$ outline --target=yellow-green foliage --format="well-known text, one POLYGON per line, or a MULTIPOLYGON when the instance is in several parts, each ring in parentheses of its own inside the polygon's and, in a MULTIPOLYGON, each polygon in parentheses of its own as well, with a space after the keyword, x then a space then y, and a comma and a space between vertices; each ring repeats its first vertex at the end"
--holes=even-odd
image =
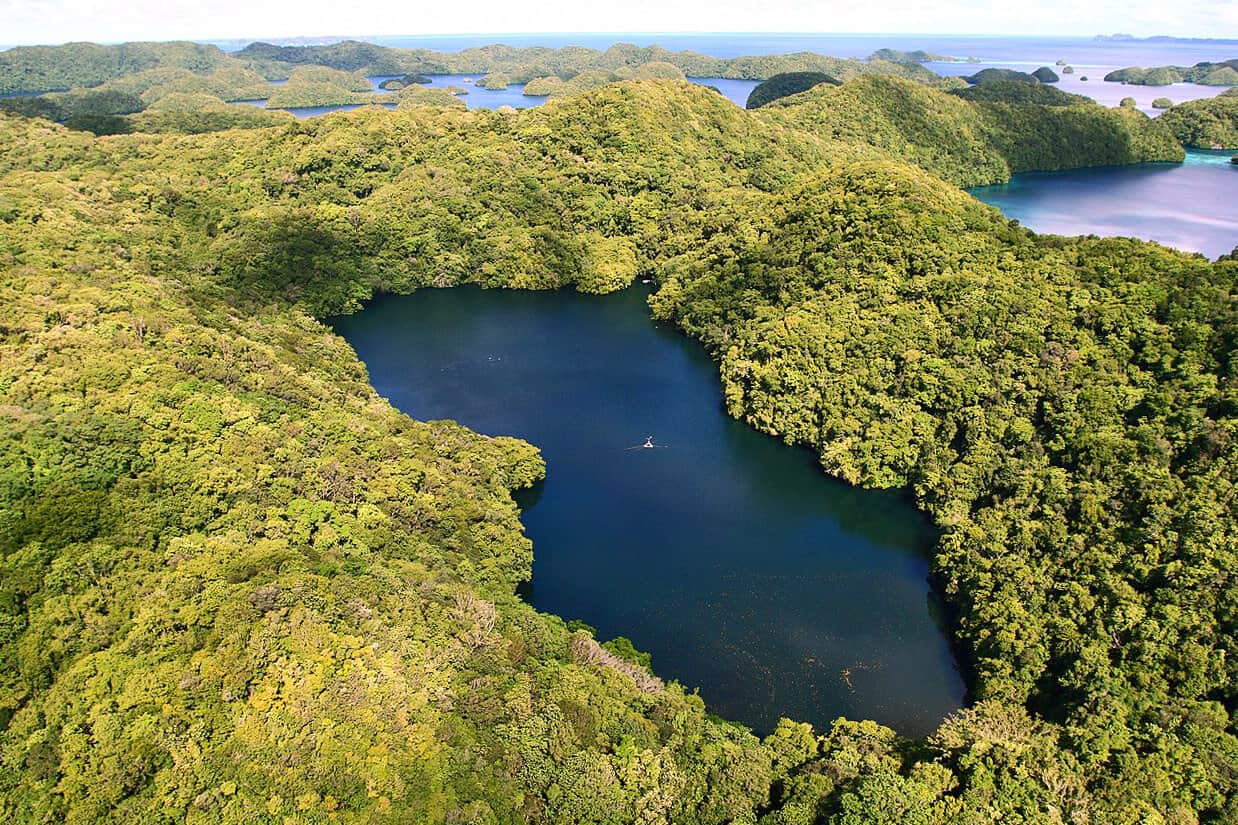
POLYGON ((332 83, 304 82, 290 83, 279 87, 272 92, 267 100, 267 107, 273 109, 297 108, 359 104, 369 102, 371 98, 370 94, 356 92, 332 83))
POLYGON ((286 84, 272 87, 266 106, 273 109, 361 104, 375 101, 378 96, 372 92, 372 86, 366 77, 359 73, 350 73, 319 66, 308 66, 295 68, 286 84))
POLYGON ((1217 68, 1210 71, 1197 81, 1202 85, 1221 86, 1238 86, 1238 69, 1231 65, 1217 68))
MULTIPOLYGON (((508 74, 514 83, 552 75, 567 78, 591 70, 624 74, 648 63, 668 63, 688 76, 762 79, 791 71, 820 71, 844 79, 867 73, 885 73, 930 80, 938 76, 919 65, 879 60, 863 61, 832 57, 806 52, 782 55, 747 56, 730 59, 717 58, 690 51, 671 51, 659 46, 640 47, 619 42, 603 51, 573 46, 556 49, 541 47, 517 48, 497 44, 446 53, 423 49, 399 49, 352 41, 326 45, 280 47, 262 43, 254 43, 236 54, 237 59, 254 62, 254 69, 267 73, 272 63, 324 65, 349 71, 363 70, 371 74, 402 74, 409 71, 431 74, 482 74, 499 71, 508 74)), ((672 79, 663 71, 658 78, 672 79)))
MULTIPOLYGON (((264 99, 274 87, 259 74, 236 65, 225 65, 208 74, 196 74, 183 68, 158 68, 124 76, 88 90, 74 90, 91 92, 112 91, 138 95, 147 106, 169 94, 205 94, 228 101, 264 99)), ((56 100, 58 95, 48 95, 49 99, 56 100)))
POLYGON ((505 89, 511 84, 511 80, 508 75, 502 72, 494 72, 487 74, 477 81, 477 85, 482 88, 493 90, 500 90, 505 89))
POLYGON ((779 100, 757 111, 758 116, 774 122, 807 129, 827 138, 872 144, 962 186, 1005 181, 1013 172, 1162 160, 1182 160, 1182 149, 1167 130, 1138 112, 1108 110, 1097 105, 1057 106, 969 101, 899 77, 867 76, 839 86, 820 85, 802 94, 779 100))
POLYGON ((400 108, 415 106, 429 106, 459 108, 465 108, 466 104, 459 96, 448 89, 442 88, 429 88, 417 85, 411 85, 405 87, 393 96, 400 108))
POLYGON ((1158 121, 1171 131, 1178 140, 1185 145, 1204 148, 1233 149, 1238 148, 1238 96, 1228 93, 1213 98, 1188 101, 1174 106, 1159 117, 1158 121))
POLYGON ((142 112, 128 117, 133 132, 167 132, 191 134, 237 128, 259 128, 287 123, 292 116, 285 112, 265 110, 252 105, 230 104, 217 97, 201 94, 171 93, 161 97, 142 112))
POLYGON ((185 81, 197 77, 193 72, 187 69, 176 67, 161 67, 122 76, 91 88, 95 90, 113 90, 143 96, 152 88, 185 81))
POLYGON ((632 67, 623 67, 613 72, 602 70, 590 70, 581 72, 566 80, 556 76, 537 77, 529 81, 525 86, 522 93, 531 96, 546 96, 553 97, 579 94, 599 88, 607 84, 629 80, 657 80, 684 81, 684 73, 672 64, 661 62, 653 62, 632 67))
POLYGON ((146 105, 138 95, 129 92, 103 87, 93 89, 78 89, 68 92, 47 94, 42 97, 58 109, 57 120, 64 120, 77 116, 95 116, 122 115, 139 111, 146 105))
MULTIPOLYGON (((720 821, 748 815, 768 798, 769 755, 748 732, 707 720, 702 702, 673 684, 646 693, 628 673, 574 654, 562 621, 539 615, 513 595, 532 559, 507 490, 533 483, 543 470, 535 450, 519 441, 479 437, 451 423, 414 423, 377 398, 349 347, 269 286, 248 278, 264 270, 250 233, 292 241, 259 254, 337 254, 329 234, 368 232, 391 214, 379 207, 358 222, 331 179, 359 159, 356 127, 381 129, 380 143, 433 157, 462 139, 490 142, 499 119, 421 109, 410 114, 369 111, 333 134, 329 124, 184 138, 145 136, 83 145, 79 136, 8 118, 0 121, 9 160, 26 157, 0 179, 0 262, 4 267, 2 498, 0 806, 17 821, 275 822, 291 816, 306 821, 452 821, 481 817, 559 821, 720 821), (72 172, 38 171, 72 152, 72 172)), ((411 157, 384 172, 391 189, 438 200, 437 220, 454 208, 450 193, 394 182, 411 157)), ((329 266, 344 291, 361 288, 344 269, 329 266)))
MULTIPOLYGON (((376 108, 264 130, 93 138, 39 121, 0 116, 0 716, 0 810, 13 822, 283 822, 910 823, 1219 822, 1234 818, 1236 764, 1232 574, 1236 552, 1235 261, 1214 262, 1138 241, 1038 238, 936 176, 903 162, 835 113, 755 115, 692 83, 619 83, 522 112, 376 108), (701 699, 599 652, 594 641, 515 597, 533 558, 508 491, 539 479, 543 464, 531 445, 404 417, 376 395, 353 351, 315 318, 354 308, 375 292, 475 282, 494 287, 615 289, 644 271, 659 283, 652 310, 702 340, 719 361, 727 409, 755 426, 816 451, 827 471, 860 484, 908 487, 943 531, 932 557, 977 700, 924 742, 908 742, 872 722, 835 721, 826 731, 785 720, 764 740, 708 715, 701 699)), ((1008 158, 962 132, 1007 116, 1012 135, 1035 119, 938 94, 883 118, 868 115, 851 88, 847 113, 881 130, 897 112, 914 139, 980 151, 1001 174, 1008 158)), ((1087 147, 1094 121, 1062 119, 1052 128, 1087 147)))
POLYGON ((1161 86, 1184 82, 1221 86, 1238 85, 1238 59, 1219 62, 1200 62, 1191 67, 1175 66, 1165 66, 1146 69, 1138 67, 1129 67, 1113 71, 1105 75, 1104 80, 1111 82, 1118 82, 1142 85, 1161 86))
POLYGON ((597 233, 589 233, 583 238, 584 252, 582 259, 582 270, 576 282, 577 289, 585 292, 604 293, 616 291, 632 284, 637 276, 637 258, 635 246, 631 240, 626 238, 605 237, 597 233))
POLYGON ((141 94, 148 106, 170 94, 205 94, 217 97, 225 101, 254 100, 265 99, 275 88, 263 76, 251 70, 235 66, 226 66, 206 75, 190 75, 154 85, 141 94))
MULTIPOLYGON (((686 75, 762 79, 790 71, 823 71, 842 80, 866 73, 896 74, 931 81, 937 75, 915 64, 871 60, 867 62, 806 53, 720 59, 689 51, 673 52, 658 46, 641 47, 619 43, 603 51, 571 46, 559 49, 537 47, 518 49, 497 44, 448 54, 422 49, 399 49, 352 41, 319 46, 276 46, 257 42, 232 55, 213 46, 185 43, 129 43, 112 46, 78 43, 55 47, 23 47, 0 52, 0 94, 21 91, 39 92, 92 86, 151 69, 181 68, 201 75, 225 67, 254 71, 269 80, 285 79, 299 67, 315 66, 371 75, 401 75, 409 73, 469 74, 506 73, 514 83, 552 75, 568 78, 584 71, 628 72, 648 63, 670 64, 686 75)), ((655 77, 671 79, 663 68, 655 77)))
POLYGON ((664 61, 653 61, 636 66, 630 70, 630 75, 625 76, 624 79, 646 80, 685 80, 685 74, 677 65, 664 61))
POLYGON ((322 66, 302 66, 293 70, 289 76, 288 85, 311 83, 330 83, 355 92, 367 92, 372 91, 372 85, 363 72, 346 72, 322 66))
POLYGON ((0 94, 19 91, 38 92, 95 86, 123 76, 158 68, 178 68, 197 73, 208 72, 232 60, 216 46, 184 42, 159 43, 128 43, 108 46, 89 43, 72 43, 61 46, 18 47, 0 51, 0 94))
POLYGON ((557 76, 544 76, 542 77, 536 77, 528 81, 523 87, 522 94, 530 96, 549 96, 562 93, 564 86, 563 80, 557 76))
POLYGON ((612 72, 603 70, 588 70, 575 75, 566 81, 556 76, 539 77, 529 81, 523 89, 523 94, 533 96, 548 96, 553 97, 579 94, 596 89, 611 83, 619 82, 624 78, 612 72))

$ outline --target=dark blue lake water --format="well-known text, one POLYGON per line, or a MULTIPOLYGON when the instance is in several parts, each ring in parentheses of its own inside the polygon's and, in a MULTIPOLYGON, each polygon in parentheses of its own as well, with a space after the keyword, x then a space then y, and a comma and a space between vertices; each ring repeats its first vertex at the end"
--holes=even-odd
POLYGON ((1230 252, 1238 243, 1238 166, 1230 162, 1231 152, 1192 151, 1184 164, 1149 164, 1015 175, 1008 184, 969 189, 974 196, 1038 232, 1067 235, 1091 234, 1136 237, 1215 257, 1230 252))
POLYGON ((925 556, 934 531, 899 493, 861 490, 825 477, 810 454, 760 434, 723 413, 716 367, 697 343, 651 322, 642 289, 599 298, 570 292, 523 292, 460 287, 377 299, 362 312, 332 322, 367 364, 374 387, 397 407, 419 419, 453 418, 482 433, 518 435, 541 448, 549 466, 545 483, 518 498, 536 559, 528 597, 537 608, 593 625, 602 639, 623 635, 651 654, 658 674, 699 689, 712 711, 767 732, 782 715, 823 725, 838 716, 876 719, 906 734, 927 734, 963 699, 964 687, 938 624, 925 556), (633 449, 652 436, 656 449, 633 449))

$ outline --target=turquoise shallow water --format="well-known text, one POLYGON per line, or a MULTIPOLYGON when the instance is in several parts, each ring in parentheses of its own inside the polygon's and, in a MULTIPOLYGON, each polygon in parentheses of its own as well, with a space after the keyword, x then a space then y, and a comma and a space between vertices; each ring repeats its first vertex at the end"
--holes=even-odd
POLYGON ((1231 152, 1190 151, 1184 164, 1149 164, 1015 175, 1008 184, 970 189, 975 197, 1000 209, 1004 214, 1039 232, 1068 235, 1089 234, 1138 237, 1215 258, 1238 247, 1238 165, 1230 163, 1231 152))
POLYGON ((523 292, 460 287, 378 299, 362 312, 332 322, 368 365, 373 385, 399 408, 418 419, 453 418, 482 433, 517 435, 541 447, 549 467, 545 483, 518 498, 535 555, 533 582, 526 595, 537 608, 594 625, 602 639, 623 635, 651 654, 658 674, 698 688, 712 711, 768 732, 781 715, 825 725, 837 716, 877 719, 907 734, 926 734, 963 701, 964 687, 937 621, 925 554, 935 535, 921 515, 897 492, 863 491, 825 477, 809 453, 771 439, 724 415, 716 367, 697 343, 652 323, 640 288, 602 298, 567 292, 523 292), (652 435, 656 448, 638 448, 652 435))

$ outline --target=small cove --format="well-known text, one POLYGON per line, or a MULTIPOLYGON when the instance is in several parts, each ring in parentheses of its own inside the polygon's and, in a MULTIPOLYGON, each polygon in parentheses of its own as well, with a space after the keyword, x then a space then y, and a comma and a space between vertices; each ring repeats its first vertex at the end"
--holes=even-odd
POLYGON ((1016 174, 1008 183, 968 190, 978 199, 993 206, 1037 232, 1070 235, 1132 236, 1216 258, 1233 250, 1238 241, 1238 166, 1229 162, 1233 152, 1189 150, 1184 164, 1157 163, 1016 174))
POLYGON ((527 292, 462 287, 378 298, 361 312, 332 322, 367 364, 374 387, 405 413, 420 419, 452 418, 482 433, 516 435, 540 447, 549 467, 545 482, 518 497, 527 533, 534 543, 534 577, 525 595, 536 608, 593 625, 602 640, 623 635, 651 654, 657 674, 699 689, 711 711, 766 732, 784 715, 822 725, 839 716, 875 719, 908 735, 925 735, 962 702, 964 687, 940 625, 928 577, 927 552, 936 535, 925 518, 897 491, 864 491, 826 477, 808 452, 787 446, 728 417, 721 407, 717 368, 695 341, 652 323, 640 288, 601 298, 569 292, 527 292), (633 449, 651 437, 657 449, 633 449))

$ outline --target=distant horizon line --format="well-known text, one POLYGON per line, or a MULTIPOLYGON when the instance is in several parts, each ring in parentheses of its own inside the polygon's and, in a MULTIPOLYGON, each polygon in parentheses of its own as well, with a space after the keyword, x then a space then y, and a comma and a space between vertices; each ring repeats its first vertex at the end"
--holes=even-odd
POLYGON ((0 44, 0 50, 24 47, 55 47, 78 43, 90 43, 98 45, 120 45, 126 43, 155 43, 184 42, 213 45, 220 43, 327 40, 340 41, 352 40, 364 42, 382 39, 437 39, 503 37, 518 37, 523 38, 543 36, 563 37, 580 36, 595 37, 624 36, 645 38, 663 36, 723 37, 746 36, 838 37, 912 37, 935 38, 993 38, 1018 39, 1051 38, 1089 40, 1104 38, 1112 42, 1137 42, 1157 40, 1238 44, 1238 38, 1167 35, 1137 36, 1099 33, 1090 35, 1066 34, 981 33, 877 32, 814 32, 747 30, 721 31, 670 30, 666 31, 529 31, 378 34, 295 34, 256 36, 110 40, 70 40, 54 42, 0 44))

